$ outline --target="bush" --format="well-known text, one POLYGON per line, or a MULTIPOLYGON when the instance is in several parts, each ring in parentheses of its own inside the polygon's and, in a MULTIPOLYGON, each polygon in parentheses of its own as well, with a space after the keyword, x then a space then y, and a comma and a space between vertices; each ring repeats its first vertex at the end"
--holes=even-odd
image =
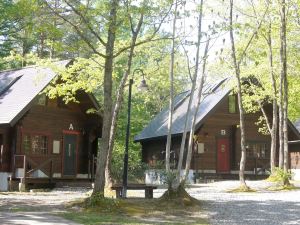
POLYGON ((111 199, 103 197, 104 196, 100 194, 102 193, 96 193, 87 199, 86 203, 86 207, 89 208, 97 208, 103 210, 101 211, 105 211, 109 212, 114 211, 120 207, 120 201, 117 199, 111 199))
POLYGON ((269 176, 268 181, 275 182, 279 183, 281 185, 285 185, 292 177, 292 173, 290 171, 286 171, 283 169, 276 167, 275 166, 274 172, 269 176))

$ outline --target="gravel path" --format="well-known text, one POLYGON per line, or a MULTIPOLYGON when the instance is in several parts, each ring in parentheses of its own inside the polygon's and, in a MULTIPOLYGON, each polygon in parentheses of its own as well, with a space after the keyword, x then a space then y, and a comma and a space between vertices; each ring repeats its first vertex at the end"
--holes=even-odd
MULTIPOLYGON (((194 185, 192 188, 188 188, 188 192, 194 197, 202 201, 204 213, 208 215, 211 225, 291 225, 300 224, 300 190, 275 192, 266 190, 271 184, 264 181, 248 181, 247 184, 252 188, 259 191, 252 193, 228 193, 228 190, 236 188, 239 184, 238 181, 223 181, 214 183, 194 185)), ((87 189, 78 188, 80 189, 73 188, 69 189, 56 189, 50 192, 26 193, 0 193, 0 224, 34 224, 38 225, 59 224, 63 225, 70 224, 76 225, 74 223, 63 219, 54 215, 55 213, 65 211, 64 206, 67 202, 87 196, 87 189)), ((143 197, 143 191, 133 192, 128 191, 129 196, 143 197)), ((154 191, 154 197, 159 197, 166 190, 162 189, 158 189, 154 191)), ((300 187, 300 183, 296 184, 300 187)))
MULTIPOLYGON (((248 181, 247 184, 258 192, 250 193, 228 193, 228 190, 238 187, 239 183, 238 181, 222 181, 218 182, 198 185, 193 188, 189 188, 188 191, 192 196, 203 202, 203 207, 210 219, 210 223, 213 225, 291 225, 300 224, 300 190, 288 191, 268 191, 265 189, 273 184, 263 181, 248 181)), ((158 189, 155 193, 155 197, 159 197, 163 191, 158 189)), ((296 186, 300 186, 299 182, 296 186)))
POLYGON ((87 189, 77 188, 68 188, 66 189, 56 189, 50 192, 24 192, 26 193, 13 192, 9 193, 5 192, 0 193, 0 225, 12 225, 10 224, 18 225, 48 225, 52 224, 63 225, 78 225, 78 224, 68 220, 62 218, 54 215, 57 213, 65 211, 65 203, 78 199, 83 198, 87 196, 87 189))

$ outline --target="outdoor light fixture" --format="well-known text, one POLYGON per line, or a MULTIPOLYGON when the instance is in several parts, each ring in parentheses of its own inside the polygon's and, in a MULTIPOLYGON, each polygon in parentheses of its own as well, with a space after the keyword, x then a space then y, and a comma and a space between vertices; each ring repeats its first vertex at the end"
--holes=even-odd
POLYGON ((126 198, 127 196, 127 190, 128 182, 127 184, 128 176, 128 154, 129 146, 130 128, 131 106, 132 87, 135 73, 139 71, 142 75, 142 79, 143 78, 140 85, 139 84, 138 88, 140 91, 144 91, 148 90, 148 87, 145 80, 144 75, 145 75, 143 71, 143 70, 138 68, 134 70, 132 76, 129 81, 129 85, 128 102, 128 112, 126 133, 125 146, 124 160, 123 175, 122 194, 122 198, 126 198))

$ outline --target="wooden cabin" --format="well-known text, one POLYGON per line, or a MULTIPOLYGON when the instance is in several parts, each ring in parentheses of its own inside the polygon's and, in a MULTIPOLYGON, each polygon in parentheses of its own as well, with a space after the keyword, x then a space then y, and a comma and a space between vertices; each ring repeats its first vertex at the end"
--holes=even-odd
MULTIPOLYGON (((102 123, 100 115, 96 114, 87 114, 86 111, 92 108, 99 110, 99 106, 93 95, 81 91, 75 94, 80 103, 71 103, 65 104, 62 98, 50 99, 42 92, 57 75, 56 73, 49 68, 33 66, 15 70, 0 72, 0 190, 5 191, 9 189, 9 184, 20 183, 24 186, 29 186, 35 184, 54 184, 60 182, 67 183, 82 180, 90 181, 93 169, 93 159, 97 152, 98 139, 101 135, 101 129, 102 123)), ((64 61, 59 63, 60 66, 68 66, 69 61, 64 61)))
MULTIPOLYGON (((219 178, 234 178, 238 175, 241 151, 240 142, 239 114, 237 100, 237 96, 231 93, 233 89, 229 88, 228 79, 223 79, 212 85, 207 85, 204 89, 202 102, 197 112, 196 121, 196 130, 195 134, 190 179, 210 177, 219 178)), ((262 175, 266 175, 270 164, 270 136, 260 133, 256 123, 261 115, 261 113, 245 114, 246 144, 247 152, 246 175, 253 178, 262 175)), ((168 118, 168 107, 156 116, 142 132, 135 137, 135 141, 140 143, 142 147, 142 155, 143 161, 154 167, 157 161, 164 161, 168 118)), ((178 161, 178 157, 190 93, 191 92, 187 91, 180 94, 174 98, 175 105, 173 117, 171 155, 171 162, 176 168, 178 161)), ((292 123, 289 123, 289 136, 290 140, 295 140, 300 139, 299 133, 292 123)), ((192 101, 192 114, 195 112, 195 97, 192 101)), ((188 131, 190 128, 192 119, 188 119, 188 131)))
MULTIPOLYGON (((294 180, 300 180, 300 139, 295 140, 289 141, 289 148, 290 166, 292 174, 294 180)), ((299 131, 300 131, 300 119, 298 119, 294 124, 295 128, 299 131)))

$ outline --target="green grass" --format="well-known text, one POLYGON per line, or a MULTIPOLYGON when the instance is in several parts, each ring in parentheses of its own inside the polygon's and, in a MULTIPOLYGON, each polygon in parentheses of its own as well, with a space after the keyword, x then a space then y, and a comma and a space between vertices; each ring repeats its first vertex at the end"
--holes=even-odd
POLYGON ((295 186, 292 184, 288 185, 282 185, 272 186, 268 188, 268 190, 273 191, 287 191, 300 190, 300 188, 295 186))
POLYGON ((245 186, 239 186, 239 187, 232 189, 231 189, 226 192, 231 193, 253 193, 258 192, 254 189, 249 188, 251 187, 245 186))
MULTIPOLYGON (((207 219, 201 212, 201 208, 199 204, 186 205, 186 200, 177 201, 177 200, 168 201, 159 199, 153 199, 149 200, 145 199, 128 199, 124 200, 108 199, 104 199, 96 203, 98 204, 91 207, 87 207, 74 211, 68 209, 68 212, 60 214, 65 218, 79 223, 88 225, 109 224, 128 224, 132 225, 145 224, 164 224, 185 225, 183 224, 192 225, 208 225, 207 219)), ((78 206, 78 202, 74 205, 78 206)))

